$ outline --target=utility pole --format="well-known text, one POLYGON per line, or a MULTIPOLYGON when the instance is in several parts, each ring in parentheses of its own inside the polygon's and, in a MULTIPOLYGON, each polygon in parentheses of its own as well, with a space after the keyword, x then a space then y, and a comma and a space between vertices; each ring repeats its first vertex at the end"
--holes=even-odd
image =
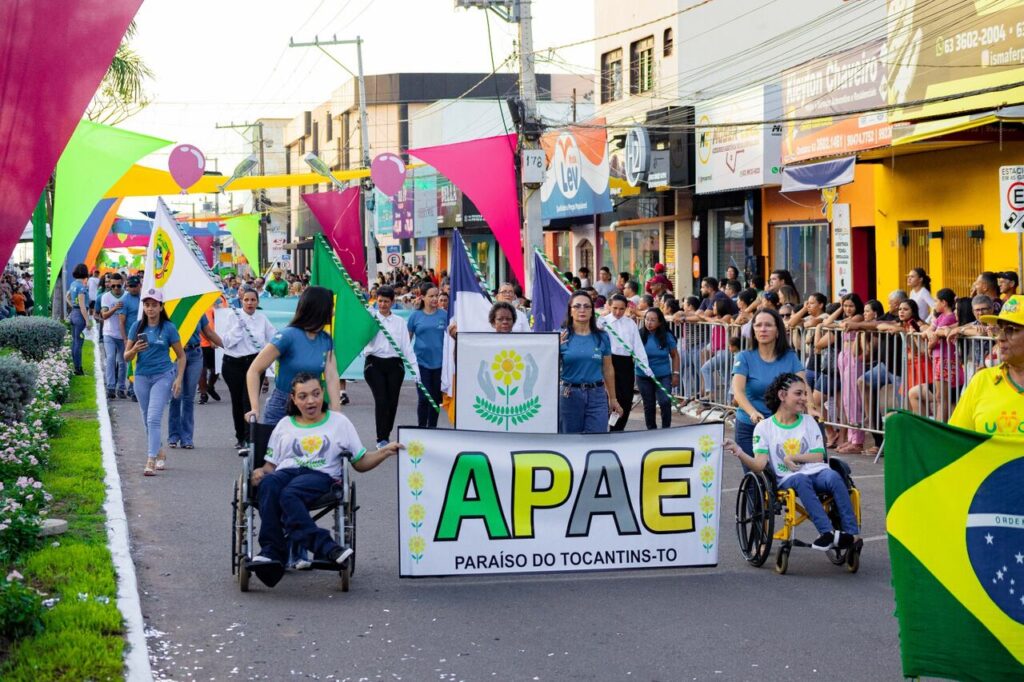
MULTIPOLYGON (((259 162, 258 173, 261 176, 265 175, 264 123, 260 121, 236 124, 232 122, 228 124, 216 124, 215 129, 242 129, 246 132, 240 133, 247 142, 258 146, 258 158, 259 162), (253 140, 246 136, 254 129, 256 133, 253 140)), ((260 223, 261 229, 259 234, 257 264, 262 272, 267 265, 268 255, 266 231, 269 226, 269 219, 262 200, 261 190, 252 190, 254 202, 254 210, 260 214, 260 223)))
MULTIPOLYGON (((317 35, 312 42, 298 43, 290 38, 289 47, 316 47, 356 80, 358 89, 360 124, 360 138, 363 168, 369 169, 371 164, 365 82, 361 47, 363 42, 359 35, 355 39, 339 40, 335 34, 331 40, 320 41, 317 35), (332 55, 324 47, 355 44, 357 55, 357 72, 353 73, 347 66, 332 55)), ((372 180, 368 177, 361 180, 363 215, 363 232, 368 285, 377 277, 377 254, 374 244, 372 215, 369 208, 372 204, 374 186, 372 180)))
MULTIPOLYGON (((33 315, 45 317, 50 315, 50 299, 48 287, 49 279, 47 267, 47 241, 46 224, 47 220, 46 197, 46 189, 44 189, 39 201, 32 214, 33 236, 33 296, 34 302, 33 315)), ((50 267, 58 268, 60 264, 54 264, 50 267)))

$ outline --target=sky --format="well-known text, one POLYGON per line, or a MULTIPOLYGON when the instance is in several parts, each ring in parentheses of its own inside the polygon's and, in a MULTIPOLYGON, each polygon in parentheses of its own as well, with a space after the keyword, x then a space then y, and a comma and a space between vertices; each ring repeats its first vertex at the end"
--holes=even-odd
MULTIPOLYGON (((327 100, 350 76, 316 48, 288 48, 289 38, 308 43, 315 37, 346 39, 362 36, 365 74, 411 71, 432 72, 488 72, 492 71, 485 10, 455 8, 455 0, 145 0, 136 18, 138 31, 132 44, 155 75, 146 89, 154 103, 119 127, 198 146, 208 157, 208 169, 216 168, 226 174, 245 156, 243 139, 238 132, 216 129, 216 125, 268 117, 290 118, 327 100)), ((594 36, 593 0, 533 0, 535 49, 562 45, 594 36)), ((593 43, 556 52, 563 69, 539 62, 537 71, 593 74, 595 61, 593 43)), ((511 55, 517 28, 490 14, 495 64, 511 55)), ((327 48, 355 72, 356 58, 354 45, 327 48)), ((142 161, 146 165, 165 168, 168 148, 142 161)))

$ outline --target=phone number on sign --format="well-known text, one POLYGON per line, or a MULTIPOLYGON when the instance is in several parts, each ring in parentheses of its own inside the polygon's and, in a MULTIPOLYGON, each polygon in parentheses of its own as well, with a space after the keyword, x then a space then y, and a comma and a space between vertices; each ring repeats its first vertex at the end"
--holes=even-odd
MULTIPOLYGON (((1006 40, 1007 32, 1003 23, 991 26, 962 32, 950 37, 937 39, 935 48, 936 56, 941 56, 967 50, 996 45, 1006 40)), ((1016 38, 1024 37, 1024 22, 1016 24, 1016 38)))

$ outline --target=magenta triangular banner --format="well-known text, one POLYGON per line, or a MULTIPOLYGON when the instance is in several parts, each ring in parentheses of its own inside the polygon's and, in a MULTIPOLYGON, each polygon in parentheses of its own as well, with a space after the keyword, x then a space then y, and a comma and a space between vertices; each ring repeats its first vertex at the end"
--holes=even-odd
POLYGON ((4 0, 0 5, 0 120, 0 227, 0 268, 7 262, 56 163, 102 79, 129 24, 143 0, 4 0))
POLYGON ((408 150, 409 154, 423 161, 445 176, 471 200, 487 223, 505 254, 519 283, 525 283, 522 240, 520 224, 519 199, 515 170, 516 135, 511 134, 445 145, 408 150))
POLYGON ((323 233, 348 273, 365 288, 368 284, 367 270, 360 214, 360 187, 351 187, 341 191, 330 191, 322 193, 313 193, 301 195, 322 228, 323 233))

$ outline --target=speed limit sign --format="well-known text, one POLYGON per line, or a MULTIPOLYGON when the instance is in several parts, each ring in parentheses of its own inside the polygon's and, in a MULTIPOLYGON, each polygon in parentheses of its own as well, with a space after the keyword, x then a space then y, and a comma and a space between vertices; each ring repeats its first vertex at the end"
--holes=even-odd
POLYGON ((1024 232, 1024 166, 1001 166, 1000 171, 1000 201, 1002 228, 1002 232, 1024 232))
POLYGON ((386 260, 387 265, 393 268, 402 265, 402 257, 400 253, 395 252, 387 253, 386 260))

